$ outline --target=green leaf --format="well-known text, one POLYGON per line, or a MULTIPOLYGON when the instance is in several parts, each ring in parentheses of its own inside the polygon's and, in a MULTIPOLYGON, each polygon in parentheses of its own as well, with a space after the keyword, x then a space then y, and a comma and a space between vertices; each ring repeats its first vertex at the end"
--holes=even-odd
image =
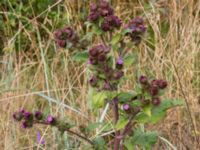
POLYGON ((171 108, 176 106, 180 106, 184 104, 184 101, 180 100, 173 100, 165 99, 167 100, 162 100, 160 105, 158 106, 153 106, 151 109, 151 115, 149 115, 150 111, 149 113, 149 108, 147 108, 143 109, 143 112, 138 113, 135 118, 135 120, 139 122, 140 123, 152 123, 154 124, 163 119, 166 115, 166 111, 171 108))
POLYGON ((134 63, 137 62, 137 55, 135 54, 129 54, 125 56, 124 59, 124 64, 127 68, 128 67, 134 63))
POLYGON ((138 113, 135 117, 135 120, 140 123, 144 123, 142 124, 149 122, 150 118, 146 113, 142 112, 138 113))
POLYGON ((105 147, 106 144, 103 138, 102 137, 98 137, 94 139, 95 149, 96 150, 106 150, 106 145, 105 147))
POLYGON ((150 118, 150 122, 152 123, 156 123, 162 119, 166 116, 166 111, 171 108, 173 107, 180 106, 184 104, 184 101, 180 100, 176 100, 164 99, 166 100, 162 100, 160 105, 158 106, 154 106, 152 109, 152 117, 150 118))
POLYGON ((122 35, 126 35, 126 34, 131 32, 131 29, 125 29, 122 31, 122 35))
POLYGON ((133 100, 135 101, 131 102, 131 106, 135 107, 139 107, 142 106, 142 105, 141 101, 137 100, 133 100))
POLYGON ((116 35, 112 37, 111 43, 112 45, 116 45, 121 39, 121 34, 117 33, 119 34, 116 34, 116 35))
POLYGON ((132 142, 130 138, 128 140, 127 138, 124 142, 124 146, 128 149, 126 150, 134 150, 134 144, 133 146, 132 142))
POLYGON ((163 119, 166 115, 166 111, 164 111, 156 112, 152 111, 152 115, 150 119, 149 117, 149 122, 154 124, 158 122, 163 119))
POLYGON ((119 93, 118 97, 120 102, 125 102, 130 101, 135 95, 136 97, 136 93, 132 92, 123 92, 119 93))
POLYGON ((132 144, 140 146, 141 148, 145 148, 150 150, 153 147, 157 141, 158 137, 158 133, 154 131, 154 132, 149 131, 145 132, 144 132, 139 129, 137 129, 134 131, 134 135, 131 140, 132 142, 132 144))
POLYGON ((88 125, 86 130, 90 132, 95 130, 96 129, 103 124, 99 122, 96 123, 92 123, 88 125))
POLYGON ((94 25, 93 28, 93 32, 97 35, 101 35, 103 32, 98 26, 94 25))
POLYGON ((170 108, 183 105, 184 103, 184 101, 180 100, 175 100, 165 99, 163 100, 162 100, 160 105, 159 106, 155 106, 153 107, 153 111, 156 112, 165 111, 170 108))
POLYGON ((75 55, 73 56, 73 60, 77 61, 78 62, 86 62, 88 60, 89 56, 87 51, 82 51, 84 52, 79 52, 75 55))
POLYGON ((150 118, 151 116, 151 109, 152 109, 151 105, 148 105, 143 108, 143 112, 149 116, 150 118))
POLYGON ((115 126, 115 129, 118 130, 123 129, 125 127, 129 120, 125 118, 120 118, 117 122, 115 126))
POLYGON ((97 94, 93 95, 92 103, 93 101, 93 107, 96 108, 101 108, 105 105, 105 101, 107 97, 107 92, 98 92, 100 93, 95 93, 97 94))

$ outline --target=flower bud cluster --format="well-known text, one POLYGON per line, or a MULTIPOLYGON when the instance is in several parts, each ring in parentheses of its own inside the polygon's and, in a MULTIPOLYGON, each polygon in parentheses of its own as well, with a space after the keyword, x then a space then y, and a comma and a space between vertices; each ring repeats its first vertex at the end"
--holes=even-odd
POLYGON ((100 45, 97 45, 93 47, 90 49, 89 50, 89 63, 93 65, 97 65, 105 62, 107 58, 107 56, 108 52, 109 54, 110 48, 102 44, 98 44, 100 45))
POLYGON ((110 6, 108 2, 104 0, 100 0, 97 4, 93 3, 90 6, 90 13, 88 17, 88 20, 94 23, 97 23, 97 25, 102 18, 103 22, 102 20, 100 24, 102 30, 106 32, 107 31, 111 31, 115 28, 119 28, 120 27, 122 23, 120 19, 115 15, 114 16, 114 11, 112 7, 110 6))
POLYGON ((141 42, 142 36, 146 31, 146 28, 144 24, 144 20, 140 17, 137 17, 135 18, 130 21, 129 22, 129 23, 125 25, 125 29, 129 29, 130 31, 130 32, 126 34, 131 37, 132 41, 136 43, 134 44, 139 44, 141 42))
POLYGON ((34 123, 38 123, 42 122, 50 125, 56 125, 56 118, 50 115, 49 115, 46 117, 44 117, 43 113, 39 111, 35 111, 35 113, 32 113, 27 111, 23 109, 21 110, 20 110, 14 113, 13 116, 14 120, 18 121, 22 121, 21 126, 23 128, 27 128, 32 127, 34 123))
POLYGON ((71 27, 64 27, 66 28, 59 29, 54 32, 54 37, 56 42, 58 46, 64 48, 68 45, 72 44, 72 46, 75 46, 78 41, 78 37, 74 31, 71 27))
POLYGON ((109 51, 110 53, 110 48, 104 45, 100 44, 96 46, 95 46, 90 49, 89 50, 89 63, 95 70, 95 74, 90 77, 89 82, 92 87, 97 87, 103 90, 115 90, 116 88, 116 84, 122 76, 123 78, 124 72, 122 71, 123 67, 123 61, 122 57, 119 57, 116 61, 115 68, 114 70, 109 62, 110 62, 108 55, 109 51))
POLYGON ((143 90, 151 95, 151 100, 143 98, 142 96, 141 101, 141 102, 146 105, 150 104, 151 102, 154 106, 158 106, 159 105, 161 101, 159 97, 159 94, 160 90, 164 90, 167 86, 167 81, 166 81, 162 79, 156 79, 149 81, 149 79, 145 76, 140 76, 139 81, 142 86, 143 90))

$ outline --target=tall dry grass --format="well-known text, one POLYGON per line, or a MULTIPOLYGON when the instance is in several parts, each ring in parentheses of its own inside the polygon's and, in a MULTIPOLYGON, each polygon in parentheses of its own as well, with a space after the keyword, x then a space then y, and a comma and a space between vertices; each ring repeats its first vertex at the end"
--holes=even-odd
MULTIPOLYGON (((36 15, 34 19, 27 18, 34 29, 35 33, 33 33, 29 30, 19 21, 19 28, 16 33, 8 24, 3 32, 4 37, 2 38, 4 55, 1 56, 0 65, 0 130, 0 149, 11 150, 34 149, 46 149, 51 144, 51 150, 60 149, 59 143, 63 143, 69 150, 71 143, 79 143, 76 138, 64 133, 64 138, 59 137, 57 131, 48 127, 41 126, 37 126, 29 130, 21 130, 18 124, 13 121, 12 117, 12 113, 20 108, 24 107, 30 110, 42 108, 62 118, 81 124, 86 124, 90 121, 96 121, 95 115, 88 109, 87 98, 88 89, 86 76, 87 72, 85 65, 76 64, 72 60, 70 51, 50 47, 53 41, 52 33, 55 25, 46 17, 42 23, 36 19, 40 17, 36 15), (13 43, 21 33, 26 35, 27 39, 31 41, 28 46, 30 51, 23 51, 23 45, 19 44, 20 51, 16 52, 16 48, 13 43), (47 143, 47 147, 42 148, 36 142, 36 131, 41 131, 47 143), (45 38, 39 29, 43 29, 47 33, 45 38), (53 57, 49 58, 47 54, 53 52, 53 57), (80 114, 72 110, 73 108, 82 112, 80 114), (51 31, 47 26, 51 25, 51 31)), ((198 150, 199 148, 195 139, 195 132, 200 143, 200 113, 199 109, 200 105, 200 48, 199 44, 200 40, 200 26, 199 22, 200 12, 200 0, 159 0, 155 1, 135 0, 111 0, 117 13, 121 18, 128 19, 139 14, 145 17, 146 21, 149 26, 149 31, 144 41, 139 48, 139 63, 135 66, 129 68, 126 74, 131 79, 126 82, 124 86, 125 90, 131 89, 135 83, 135 78, 136 74, 141 73, 165 79, 170 83, 167 92, 166 97, 173 98, 183 98, 189 105, 169 111, 168 117, 157 126, 149 126, 146 128, 155 129, 160 129, 161 135, 169 141, 179 150, 198 150), (136 66, 139 72, 135 71, 136 66)), ((56 1, 52 8, 59 5, 64 9, 65 18, 67 23, 71 22, 76 29, 82 31, 82 21, 78 14, 80 14, 83 7, 88 7, 88 2, 77 0, 63 0, 56 1)), ((166 142, 160 140, 154 149, 167 149, 166 142)), ((8 12, 4 10, 0 12, 7 18, 8 12)), ((44 10, 44 14, 51 10, 44 10)), ((79 145, 73 149, 78 149, 79 145)), ((108 115, 105 119, 109 119, 108 115)))

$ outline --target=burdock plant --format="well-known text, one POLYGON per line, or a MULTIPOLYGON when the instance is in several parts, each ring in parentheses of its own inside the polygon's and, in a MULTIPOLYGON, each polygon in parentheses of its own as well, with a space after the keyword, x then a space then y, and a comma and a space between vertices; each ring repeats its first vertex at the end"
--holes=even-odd
MULTIPOLYGON (((82 51, 73 56, 74 60, 84 60, 87 65, 90 74, 88 78, 89 90, 89 102, 94 113, 95 114, 102 113, 98 122, 90 122, 87 127, 79 126, 80 132, 74 132, 71 128, 71 124, 61 120, 51 115, 45 115, 41 112, 37 111, 33 114, 24 110, 17 111, 13 116, 16 121, 21 121, 23 129, 31 127, 35 124, 40 124, 49 125, 53 127, 57 127, 61 132, 67 132, 76 136, 86 141, 89 145, 89 147, 84 145, 85 149, 90 149, 105 150, 109 149, 118 150, 124 150, 122 149, 132 150, 137 146, 146 149, 151 149, 158 139, 158 132, 144 130, 140 125, 154 124, 165 117, 167 109, 175 106, 182 105, 182 101, 178 100, 171 100, 163 98, 164 92, 168 84, 164 79, 155 79, 142 75, 138 76, 134 88, 126 91, 122 88, 124 83, 127 69, 130 65, 133 65, 134 59, 133 51, 131 47, 137 47, 142 41, 146 32, 147 27, 142 17, 136 17, 125 23, 116 15, 111 5, 106 0, 100 0, 96 3, 92 3, 90 6, 90 11, 85 24, 87 27, 87 31, 96 35, 96 41, 100 41, 96 44, 90 45, 86 51, 82 51), (99 131, 94 138, 89 138, 90 135, 94 135, 94 131, 99 131), (105 121, 105 115, 108 115, 111 120, 105 121)), ((69 44, 74 47, 79 39, 73 29, 69 27, 57 30, 54 34, 57 45, 61 47, 65 47, 69 44)))

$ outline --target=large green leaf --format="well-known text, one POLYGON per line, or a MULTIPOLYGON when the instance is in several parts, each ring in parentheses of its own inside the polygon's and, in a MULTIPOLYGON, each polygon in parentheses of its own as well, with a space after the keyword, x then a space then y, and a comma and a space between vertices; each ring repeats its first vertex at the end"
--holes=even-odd
POLYGON ((174 100, 164 99, 166 100, 162 100, 160 105, 158 106, 153 106, 151 109, 151 115, 148 115, 149 111, 147 111, 148 109, 145 111, 144 110, 136 115, 135 120, 139 122, 140 123, 152 123, 154 124, 163 119, 166 115, 166 111, 171 108, 178 106, 180 106, 184 104, 184 101, 180 100, 174 100))
POLYGON ((131 139, 129 138, 124 141, 124 145, 127 149, 128 150, 134 150, 134 145, 132 143, 131 139))
POLYGON ((171 108, 178 106, 180 106, 184 104, 184 101, 182 100, 176 100, 164 99, 166 100, 162 100, 160 105, 158 106, 154 106, 152 109, 152 115, 150 119, 151 124, 152 123, 156 123, 162 119, 166 116, 166 111, 171 108))
POLYGON ((142 112, 141 112, 137 114, 134 119, 139 123, 144 123, 142 124, 147 123, 148 123, 150 119, 150 118, 146 113, 142 112))
POLYGON ((145 148, 150 150, 157 141, 158 137, 158 133, 154 131, 155 132, 150 131, 144 132, 139 129, 137 129, 134 131, 134 135, 131 140, 131 141, 133 145, 137 145, 141 147, 141 148, 145 148))
POLYGON ((132 92, 122 92, 120 93, 119 93, 118 97, 120 102, 124 103, 125 102, 130 101, 135 95, 136 97, 136 93, 132 92))

